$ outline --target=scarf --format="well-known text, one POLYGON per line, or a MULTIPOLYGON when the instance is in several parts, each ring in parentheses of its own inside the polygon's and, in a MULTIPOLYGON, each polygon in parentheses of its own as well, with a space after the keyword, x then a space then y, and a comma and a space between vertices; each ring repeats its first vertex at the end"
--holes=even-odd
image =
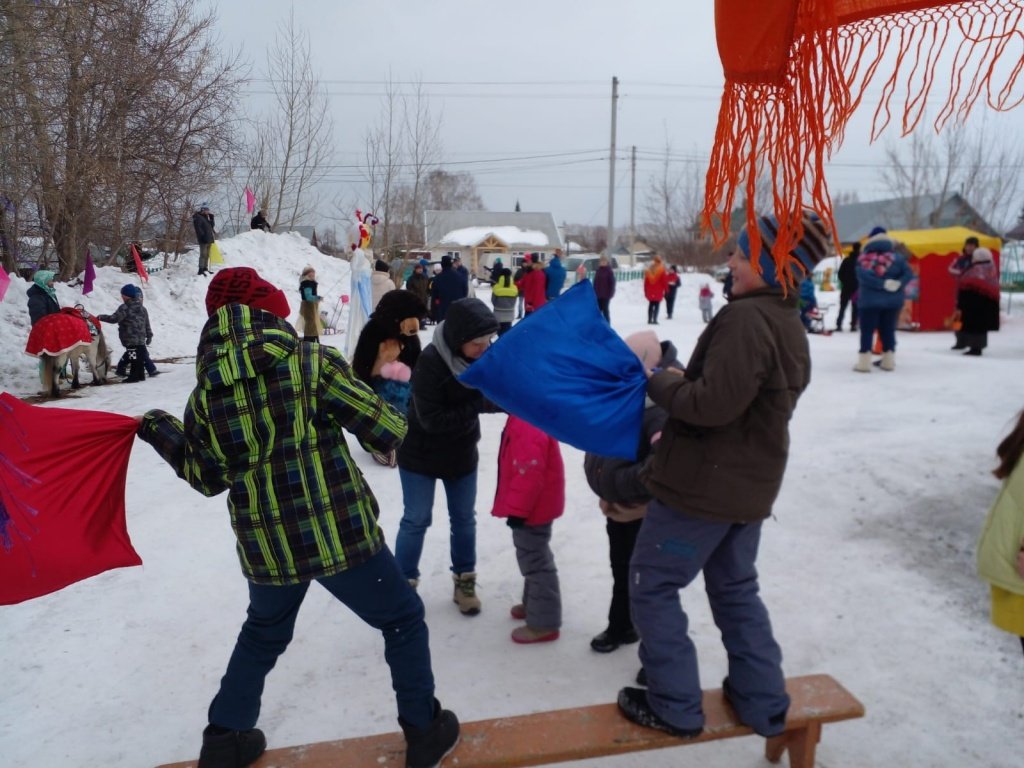
POLYGON ((758 178, 770 174, 779 233, 771 250, 781 276, 790 277, 792 266, 786 256, 803 235, 802 209, 810 206, 835 233, 831 202, 824 174, 824 162, 841 143, 847 122, 872 85, 882 93, 875 107, 871 138, 876 140, 895 115, 904 136, 918 126, 928 100, 940 104, 933 126, 939 130, 952 116, 962 120, 981 97, 994 109, 1005 111, 1019 103, 1020 40, 1024 0, 722 0, 715 0, 716 38, 726 80, 706 182, 702 223, 718 245, 728 239, 730 218, 737 195, 746 200, 746 223, 753 251, 759 255, 761 244, 752 203, 758 178))

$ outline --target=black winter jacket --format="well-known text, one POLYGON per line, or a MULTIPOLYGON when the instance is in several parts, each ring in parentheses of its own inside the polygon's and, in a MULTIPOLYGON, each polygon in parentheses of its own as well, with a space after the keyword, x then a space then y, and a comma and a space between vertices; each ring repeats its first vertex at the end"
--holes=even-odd
POLYGON ((31 325, 35 325, 38 320, 47 315, 59 312, 60 307, 57 301, 38 285, 34 284, 27 289, 28 307, 30 317, 31 325))
POLYGON ((215 219, 212 213, 205 214, 198 211, 193 214, 192 219, 198 244, 212 244, 215 240, 215 219))
POLYGON ((471 362, 462 357, 459 350, 466 341, 497 333, 498 324, 491 310, 479 299, 463 299, 452 304, 445 319, 435 330, 434 341, 426 347, 420 355, 411 378, 412 394, 407 415, 409 430, 397 454, 399 468, 439 479, 461 477, 476 469, 479 461, 477 445, 481 436, 479 418, 480 412, 496 412, 500 410, 486 399, 480 391, 463 385, 457 379, 453 367, 465 367, 471 362))

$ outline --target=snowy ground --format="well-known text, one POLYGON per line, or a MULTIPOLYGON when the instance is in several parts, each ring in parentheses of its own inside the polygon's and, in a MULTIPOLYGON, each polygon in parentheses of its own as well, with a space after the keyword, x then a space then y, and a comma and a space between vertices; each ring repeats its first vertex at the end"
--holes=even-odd
MULTIPOLYGON (((819 766, 1019 766, 1024 699, 1020 642, 988 625, 986 587, 974 577, 974 538, 999 485, 990 474, 995 447, 1021 406, 1024 343, 1023 300, 979 360, 951 352, 949 334, 900 334, 895 373, 854 374, 856 342, 852 333, 810 337, 815 376, 792 421, 792 457, 774 519, 765 524, 760 563, 762 586, 790 674, 831 673, 867 705, 867 718, 826 727, 818 752, 819 766)), ((145 566, 111 572, 26 604, 0 608, 0 763, 9 768, 149 766, 196 756, 206 711, 244 616, 246 599, 223 498, 205 499, 176 478, 150 447, 138 442, 127 483, 128 527, 145 566)), ((465 720, 612 701, 619 686, 630 684, 638 666, 635 645, 605 656, 592 653, 587 643, 605 624, 610 585, 603 520, 583 477, 581 453, 566 446, 567 512, 555 526, 554 546, 562 580, 565 625, 558 643, 516 647, 508 638, 520 581, 507 527, 489 517, 502 416, 484 416, 481 449, 478 544, 482 615, 465 619, 451 602, 446 524, 432 527, 425 547, 420 592, 426 605, 439 699, 465 720)), ((260 724, 275 747, 396 730, 395 710, 380 638, 319 589, 312 589, 299 619, 295 641, 268 680, 260 724)), ((195 254, 153 276, 145 296, 156 336, 150 351, 165 374, 140 385, 87 388, 58 406, 138 414, 156 406, 180 414, 194 378, 191 358, 202 322, 205 279, 196 275, 195 254)), ((322 256, 295 237, 251 232, 221 243, 228 265, 252 265, 293 296, 302 266, 313 263, 329 305, 347 290, 347 264, 322 256)), ((35 362, 22 354, 28 325, 23 282, 15 279, 0 309, 0 387, 21 396, 36 393, 35 362)), ((765 766, 762 742, 752 738, 590 762, 596 766, 765 766)), ((683 593, 706 687, 718 687, 727 664, 699 585, 683 593)), ((686 359, 702 327, 696 301, 702 276, 685 275, 674 319, 657 326, 686 359)), ((352 450, 382 505, 382 526, 392 540, 402 511, 397 471, 377 465, 356 446, 352 450)), ((612 305, 613 326, 624 335, 645 327, 646 308, 639 283, 621 285, 612 305)), ((95 292, 83 302, 92 313, 113 311, 128 275, 102 268, 95 292)), ((62 284, 57 293, 65 306, 84 298, 62 284)), ((445 520, 442 493, 435 518, 445 520)), ((822 305, 836 300, 836 294, 820 294, 822 305)))

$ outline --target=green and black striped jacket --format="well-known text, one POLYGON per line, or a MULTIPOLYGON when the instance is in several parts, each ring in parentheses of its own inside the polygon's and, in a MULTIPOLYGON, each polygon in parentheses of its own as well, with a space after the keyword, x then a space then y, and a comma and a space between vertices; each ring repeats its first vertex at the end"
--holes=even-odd
POLYGON ((407 430, 406 419, 355 377, 341 354, 331 347, 299 341, 290 324, 267 312, 239 304, 229 304, 210 317, 202 332, 197 357, 197 384, 185 409, 184 423, 160 409, 147 412, 138 433, 194 488, 209 497, 228 489, 228 505, 242 569, 248 579, 259 584, 293 584, 340 572, 366 561, 383 547, 377 502, 348 451, 342 429, 348 429, 366 448, 385 453, 400 444, 407 430))

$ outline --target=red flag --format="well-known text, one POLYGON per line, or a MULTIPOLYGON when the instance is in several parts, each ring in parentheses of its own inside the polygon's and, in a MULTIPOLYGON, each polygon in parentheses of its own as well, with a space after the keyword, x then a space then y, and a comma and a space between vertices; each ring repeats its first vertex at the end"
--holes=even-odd
POLYGON ((141 280, 148 283, 149 279, 149 276, 144 266, 140 255, 134 243, 131 243, 131 252, 133 257, 137 272, 141 280))
POLYGON ((256 199, 254 194, 250 188, 246 187, 245 192, 247 211, 250 215, 254 212, 255 208, 255 201, 256 199))
POLYGON ((0 301, 2 301, 9 287, 11 280, 5 269, 0 268, 0 301))
POLYGON ((115 568, 142 564, 126 529, 124 494, 129 457, 137 428, 134 418, 105 412, 31 406, 5 392, 0 395, 0 605, 14 604, 57 591, 73 583, 115 568))
POLYGON ((83 295, 86 295, 92 292, 94 286, 94 282, 96 274, 94 264, 91 257, 91 253, 87 250, 83 282, 83 295))

